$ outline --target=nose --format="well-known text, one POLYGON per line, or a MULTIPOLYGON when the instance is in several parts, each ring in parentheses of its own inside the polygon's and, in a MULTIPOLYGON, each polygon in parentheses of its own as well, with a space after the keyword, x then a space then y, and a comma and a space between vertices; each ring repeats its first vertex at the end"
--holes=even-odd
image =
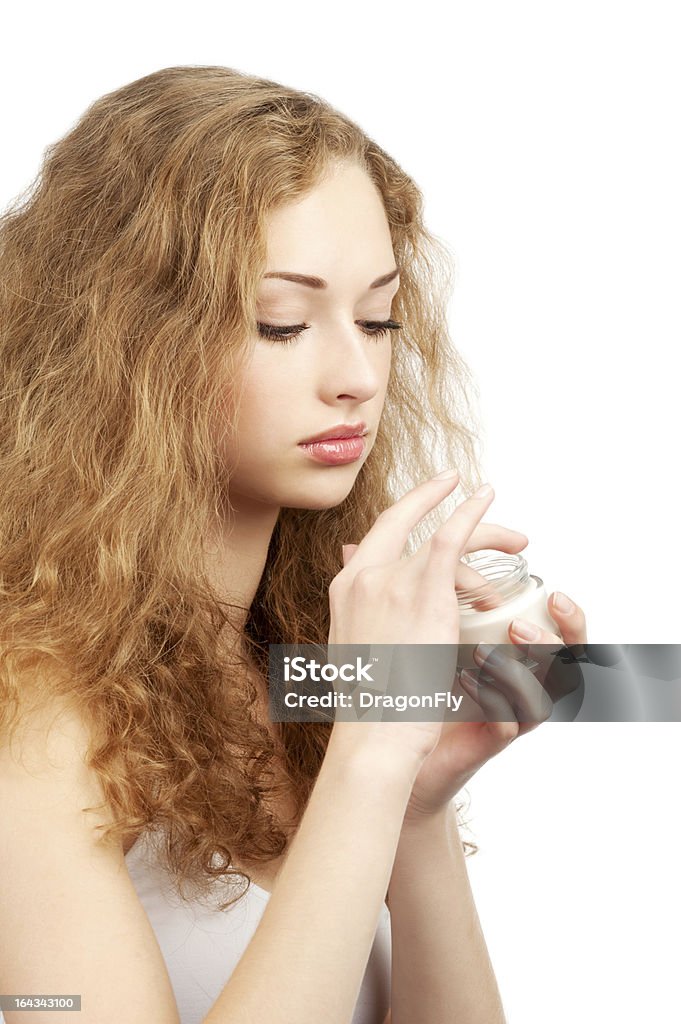
POLYGON ((370 401, 384 385, 389 369, 390 343, 388 339, 376 339, 364 334, 360 326, 354 323, 336 325, 329 328, 323 343, 319 349, 319 374, 320 390, 326 401, 333 401, 339 398, 352 398, 357 401, 370 401))

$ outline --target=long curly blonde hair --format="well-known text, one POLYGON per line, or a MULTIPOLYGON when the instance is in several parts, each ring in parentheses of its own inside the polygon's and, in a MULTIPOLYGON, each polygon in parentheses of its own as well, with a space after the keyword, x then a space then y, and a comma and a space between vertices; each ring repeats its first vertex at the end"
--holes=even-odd
MULTIPOLYGON (((20 717, 23 678, 39 678, 35 700, 64 700, 89 723, 92 737, 88 757, 114 815, 104 834, 122 843, 146 830, 164 835, 161 855, 183 898, 202 898, 219 879, 251 878, 230 868, 233 858, 265 863, 285 852, 289 834, 265 804, 276 792, 273 738, 252 711, 268 670, 269 643, 326 644, 329 633, 328 586, 342 567, 342 543, 359 543, 380 513, 411 487, 449 465, 458 467, 464 494, 481 484, 475 448, 478 439, 472 375, 447 334, 453 262, 446 247, 424 227, 422 194, 407 173, 351 120, 315 95, 218 65, 163 68, 97 99, 66 135, 48 148, 38 177, 0 217, 0 696, 0 726, 10 737, 20 717), (350 161, 364 168, 382 195, 401 281, 392 312, 404 328, 395 336, 389 386, 376 441, 347 498, 332 509, 281 509, 255 599, 248 610, 219 599, 206 573, 202 545, 213 523, 229 512, 229 468, 219 465, 213 428, 218 412, 223 419, 226 381, 234 394, 253 343, 258 283, 265 270, 267 217, 277 207, 305 196, 333 165, 350 161), (238 621, 245 648, 227 655, 219 642, 224 625, 238 621)), ((324 757, 331 724, 287 722, 281 725, 286 791, 295 798, 297 826, 324 757)), ((442 505, 416 528, 407 550, 414 551, 445 516, 442 505)))

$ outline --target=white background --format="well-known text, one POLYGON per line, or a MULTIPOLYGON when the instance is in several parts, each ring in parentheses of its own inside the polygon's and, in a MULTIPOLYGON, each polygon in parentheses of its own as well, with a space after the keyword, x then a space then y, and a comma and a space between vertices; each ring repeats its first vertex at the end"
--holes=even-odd
MULTIPOLYGON (((605 643, 678 643, 679 635, 677 496, 679 303, 681 216, 678 128, 681 76, 675 3, 590 0, 451 3, 282 4, 261 0, 259 4, 34 5, 3 17, 1 206, 5 206, 37 173, 44 147, 66 133, 93 99, 153 70, 176 64, 223 64, 321 95, 361 124, 413 176, 424 192, 428 227, 451 249, 457 267, 450 317, 454 340, 477 375, 484 426, 484 471, 498 495, 487 518, 526 532, 530 569, 575 599, 587 612, 590 641, 605 643)), ((679 727, 675 724, 548 724, 521 738, 470 782, 472 828, 482 851, 468 862, 471 880, 510 1024, 569 1024, 575 1021, 678 1022, 679 841, 677 788, 679 727)))

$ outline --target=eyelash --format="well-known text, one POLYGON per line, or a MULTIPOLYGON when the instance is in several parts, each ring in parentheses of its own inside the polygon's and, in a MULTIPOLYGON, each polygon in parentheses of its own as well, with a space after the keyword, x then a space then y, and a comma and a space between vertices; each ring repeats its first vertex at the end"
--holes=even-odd
MULTIPOLYGON (((257 323, 258 329, 261 336, 268 340, 275 340, 283 344, 290 344, 298 338, 310 325, 305 324, 295 325, 288 327, 271 325, 263 323, 257 323), (284 335, 292 335, 285 338, 284 335)), ((402 329, 402 324, 392 320, 385 321, 360 321, 364 333, 368 336, 378 338, 386 335, 391 331, 396 331, 402 329), (368 330, 363 329, 368 326, 368 330)))

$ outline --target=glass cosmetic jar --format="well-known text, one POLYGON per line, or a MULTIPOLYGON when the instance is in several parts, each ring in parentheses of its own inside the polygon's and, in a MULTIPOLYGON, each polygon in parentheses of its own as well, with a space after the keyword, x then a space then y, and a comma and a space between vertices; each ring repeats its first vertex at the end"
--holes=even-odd
POLYGON ((481 575, 486 581, 477 588, 457 587, 460 631, 459 645, 472 645, 459 651, 459 667, 478 668, 472 658, 473 648, 481 642, 514 646, 507 629, 514 617, 523 618, 558 636, 558 626, 550 617, 547 608, 548 596, 542 578, 529 573, 528 565, 522 554, 511 554, 494 550, 475 551, 460 560, 481 575))

